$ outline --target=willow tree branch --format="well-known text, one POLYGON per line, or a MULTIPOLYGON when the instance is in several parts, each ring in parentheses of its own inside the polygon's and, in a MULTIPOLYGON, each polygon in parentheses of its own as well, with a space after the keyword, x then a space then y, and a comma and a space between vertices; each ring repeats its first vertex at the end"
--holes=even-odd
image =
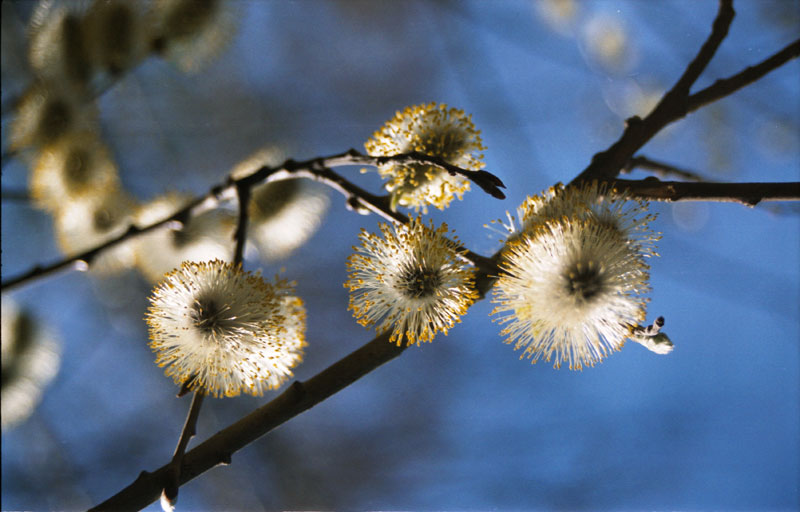
MULTIPOLYGON (((400 355, 406 349, 389 342, 389 333, 384 333, 305 382, 296 381, 277 397, 185 453, 179 483, 184 484, 206 471, 220 464, 229 464, 234 453, 283 423, 305 411, 353 383, 376 368, 400 355)), ((132 484, 91 510, 96 511, 132 511, 141 509, 159 498, 164 480, 169 470, 169 463, 154 472, 142 472, 132 484)))
POLYGON ((742 71, 728 78, 718 80, 708 87, 689 96, 686 113, 692 112, 708 104, 723 98, 756 81, 791 60, 800 56, 800 38, 767 59, 753 66, 748 67, 742 71))
POLYGON ((233 257, 233 261, 234 265, 241 264, 243 260, 244 248, 247 236, 247 229, 249 217, 249 205, 251 194, 251 187, 236 184, 236 190, 238 201, 238 215, 237 226, 234 235, 235 247, 233 257))
POLYGON ((3 189, 0 193, 0 197, 2 201, 23 202, 30 202, 31 198, 29 193, 25 190, 13 189, 3 189))
POLYGON ((643 156, 637 156, 630 159, 628 163, 622 168, 621 173, 629 173, 637 168, 649 170, 661 177, 665 177, 674 176, 685 180, 697 182, 708 181, 706 178, 695 172, 686 170, 664 162, 643 156))
POLYGON ((37 265, 17 276, 3 281, 0 288, 4 291, 50 275, 63 270, 72 269, 86 270, 95 258, 108 249, 143 234, 163 227, 176 221, 183 222, 192 215, 193 210, 205 210, 209 201, 216 201, 218 189, 214 189, 208 194, 190 201, 187 206, 179 210, 172 215, 157 222, 141 227, 132 225, 122 234, 86 251, 60 260, 48 265, 37 265))
POLYGON ((800 182, 766 183, 727 183, 660 181, 654 178, 649 178, 644 180, 625 180, 619 179, 606 181, 609 185, 621 191, 626 190, 634 197, 650 200, 674 202, 679 201, 703 201, 732 202, 752 206, 764 201, 800 201, 800 182))
MULTIPOLYGON (((320 160, 316 165, 292 169, 296 164, 290 161, 284 164, 284 168, 288 168, 293 175, 318 181, 338 191, 347 198, 347 204, 349 208, 358 210, 363 208, 382 217, 388 221, 407 225, 409 217, 391 209, 389 196, 377 196, 370 193, 350 182, 326 166, 324 161, 320 160)), ((496 271, 496 265, 488 258, 462 247, 458 247, 459 252, 464 251, 464 259, 479 268, 489 271, 496 271)), ((349 158, 356 150, 350 150, 346 159, 333 161, 332 165, 353 165, 354 161, 362 163, 378 164, 378 160, 394 159, 398 157, 368 157, 359 154, 356 158, 349 158)), ((417 161, 418 156, 412 156, 410 161, 417 161)))
MULTIPOLYGON (((383 157, 370 157, 353 149, 327 157, 321 157, 298 162, 291 159, 276 167, 265 166, 246 176, 229 180, 212 188, 206 195, 196 198, 170 216, 155 223, 141 227, 132 224, 125 233, 86 251, 45 266, 38 265, 19 275, 2 282, 1 290, 6 290, 75 266, 82 268, 89 266, 96 257, 105 250, 174 221, 185 223, 189 218, 217 204, 221 201, 230 199, 235 190, 249 189, 261 183, 303 177, 316 180, 337 190, 347 198, 349 206, 358 205, 393 222, 408 222, 407 216, 390 210, 388 197, 373 195, 331 170, 330 167, 359 165, 380 165, 388 162, 409 163, 422 163, 436 166, 471 178, 482 187, 495 190, 495 197, 501 196, 502 180, 485 171, 470 171, 443 164, 439 159, 415 153, 401 154, 383 157)), ((468 250, 466 257, 478 267, 492 266, 490 260, 468 250)))
POLYGON ((171 462, 167 466, 168 470, 166 472, 165 479, 162 483, 161 499, 166 501, 173 506, 177 498, 180 485, 180 478, 186 449, 190 440, 196 433, 196 426, 202 404, 204 397, 204 393, 201 389, 194 392, 192 401, 171 462))
POLYGON ((663 128, 668 124, 686 115, 690 88, 710 62, 727 33, 735 13, 732 6, 732 0, 719 0, 719 7, 710 34, 695 57, 675 84, 662 98, 650 114, 643 119, 635 116, 627 120, 625 129, 620 139, 605 151, 595 154, 591 162, 571 183, 597 179, 610 179, 616 177, 633 155, 637 151, 663 128))
MULTIPOLYGON (((326 399, 402 353, 406 349, 388 342, 389 333, 384 333, 306 382, 296 382, 273 400, 222 430, 185 454, 179 480, 179 486, 217 465, 230 463, 234 453, 278 426, 326 399)), ((800 200, 800 183, 775 184, 765 183, 752 184, 664 182, 650 179, 641 181, 615 180, 607 182, 616 188, 629 190, 634 196, 660 200, 736 200, 750 204, 763 200, 800 200)), ((134 482, 92 510, 96 511, 113 510, 138 510, 158 499, 164 480, 169 475, 170 463, 153 472, 142 472, 134 482)), ((496 281, 497 271, 491 273, 478 268, 476 282, 482 297, 496 281)), ((497 259, 499 252, 490 260, 497 259)))

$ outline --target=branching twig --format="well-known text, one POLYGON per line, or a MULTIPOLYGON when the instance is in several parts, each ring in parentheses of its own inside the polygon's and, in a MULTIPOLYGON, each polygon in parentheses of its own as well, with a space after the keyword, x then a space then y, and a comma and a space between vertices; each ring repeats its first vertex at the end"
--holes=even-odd
POLYGON ((621 173, 630 173, 636 168, 647 169, 662 177, 674 176, 688 181, 699 182, 710 181, 697 173, 676 167, 676 166, 642 156, 637 156, 630 159, 629 161, 621 171, 621 173))
MULTIPOLYGON (((350 165, 354 164, 378 166, 391 162, 410 164, 434 165, 446 171, 452 175, 460 175, 472 181, 482 188, 485 192, 498 199, 504 199, 505 195, 499 188, 506 188, 502 181, 496 176, 486 171, 481 170, 473 171, 463 169, 449 163, 438 157, 432 157, 416 151, 392 156, 372 156, 364 155, 352 148, 340 165, 350 165)), ((336 163, 329 163, 330 166, 336 166, 336 163)))
MULTIPOLYGON (((186 453, 179 483, 183 484, 216 465, 230 463, 232 454, 271 430, 327 398, 401 353, 405 348, 388 343, 388 332, 377 337, 359 349, 304 383, 296 382, 276 398, 213 436, 193 449, 186 453)), ((169 464, 152 473, 144 472, 130 485, 93 510, 137 510, 158 499, 165 474, 169 471, 169 464)), ((690 187, 719 186, 737 188, 740 184, 661 182, 655 180, 635 181, 617 180, 609 183, 619 188, 633 188, 634 195, 646 194, 648 190, 636 188, 639 184, 652 181, 650 194, 665 198, 689 193, 683 189, 671 190, 673 185, 690 187)), ((476 280, 483 296, 492 285, 497 275, 478 269, 476 280)), ((800 199, 800 184, 795 183, 788 186, 800 199)), ((777 195, 785 194, 784 190, 772 191, 777 195)), ((762 184, 768 187, 773 184, 762 184)))
POLYGON ((754 206, 763 201, 800 201, 800 182, 768 183, 716 183, 702 182, 696 183, 669 181, 663 182, 653 178, 642 180, 624 180, 620 179, 608 181, 609 186, 622 190, 626 190, 634 197, 650 200, 665 201, 711 201, 740 203, 749 206, 754 206))
POLYGON ((710 86, 689 96, 687 105, 686 113, 692 112, 708 104, 725 97, 758 80, 767 74, 791 60, 800 56, 800 38, 767 59, 756 65, 748 67, 735 75, 725 79, 719 79, 710 86))
MULTIPOLYGON (((141 227, 133 225, 124 233, 96 247, 46 266, 37 266, 16 277, 2 282, 2 289, 6 290, 68 268, 81 261, 89 265, 98 254, 111 247, 176 220, 184 222, 192 215, 223 199, 229 198, 234 190, 252 187, 261 183, 301 177, 317 180, 337 190, 347 198, 349 206, 355 203, 394 222, 408 222, 407 216, 390 210, 388 197, 373 195, 331 170, 329 167, 353 165, 375 165, 389 161, 427 163, 433 165, 442 165, 439 159, 427 157, 418 153, 403 154, 386 157, 369 157, 352 149, 340 154, 297 162, 291 159, 276 167, 265 166, 251 174, 213 187, 209 193, 193 200, 186 206, 167 218, 153 224, 141 227)), ((501 195, 499 188, 503 183, 489 172, 481 171, 477 178, 483 188, 493 188, 501 195)), ((467 251, 467 259, 479 267, 493 266, 486 257, 467 251)), ((453 172, 469 176, 477 172, 450 167, 453 172)))
POLYGON ((196 426, 205 393, 201 389, 194 392, 190 408, 171 462, 168 464, 165 479, 162 483, 161 499, 173 507, 177 498, 185 452, 189 442, 196 433, 196 426))
MULTIPOLYGON (((389 342, 389 333, 384 333, 305 382, 295 382, 274 399, 187 452, 185 456, 179 483, 184 484, 216 465, 230 463, 232 454, 286 421, 310 408, 348 386, 376 368, 400 355, 406 349, 389 342)), ((94 511, 109 510, 117 511, 138 510, 158 499, 169 468, 169 463, 154 472, 142 472, 134 482, 117 494, 93 509, 94 511)))
POLYGON ((690 88, 708 64, 726 35, 735 14, 732 7, 732 0, 719 0, 719 8, 709 36, 677 82, 664 96, 651 113, 644 118, 634 117, 627 120, 625 129, 620 139, 605 151, 596 154, 589 165, 574 179, 572 183, 597 179, 608 179, 616 177, 633 155, 637 151, 663 128, 668 124, 686 115, 690 88))
POLYGON ((248 186, 244 186, 237 184, 236 189, 238 201, 238 218, 236 230, 234 234, 235 247, 234 251, 233 260, 234 265, 241 264, 243 260, 244 247, 246 242, 247 235, 248 215, 248 210, 251 193, 251 188, 248 186))
POLYGON ((12 288, 66 269, 88 268, 92 261, 102 252, 118 244, 140 235, 160 228, 171 222, 184 220, 196 209, 204 209, 209 199, 214 200, 217 196, 218 189, 214 189, 207 195, 193 200, 186 206, 169 217, 143 227, 132 225, 124 233, 93 248, 72 256, 65 258, 46 266, 38 265, 19 275, 2 282, 1 290, 5 291, 12 288))

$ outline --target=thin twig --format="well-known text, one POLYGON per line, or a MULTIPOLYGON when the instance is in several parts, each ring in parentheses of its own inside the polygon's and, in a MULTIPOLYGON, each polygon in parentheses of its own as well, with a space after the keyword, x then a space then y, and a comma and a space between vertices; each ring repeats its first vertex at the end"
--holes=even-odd
POLYGON ((37 265, 17 276, 4 281, 0 287, 4 291, 63 270, 72 269, 87 269, 94 259, 103 251, 135 237, 162 227, 169 223, 176 221, 184 221, 196 209, 206 209, 209 199, 214 200, 216 196, 216 189, 208 194, 190 201, 187 205, 170 216, 154 223, 141 227, 132 224, 124 233, 93 248, 72 256, 64 258, 49 265, 37 265))
MULTIPOLYGON (((292 171, 294 175, 311 179, 321 182, 343 194, 347 199, 348 206, 363 207, 391 222, 406 224, 410 221, 407 215, 391 210, 389 196, 375 196, 347 180, 329 168, 324 166, 321 159, 318 165, 299 169, 292 171)), ((468 262, 483 270, 496 271, 496 265, 488 258, 462 247, 458 247, 459 253, 463 253, 463 258, 468 262)), ((352 165, 349 159, 346 165, 352 165)))
POLYGON ((698 52, 695 58, 691 61, 678 81, 666 95, 672 94, 679 97, 683 97, 687 96, 691 87, 706 68, 715 54, 718 48, 728 33, 729 28, 733 20, 735 13, 732 0, 719 0, 718 13, 713 23, 711 33, 698 52))
MULTIPOLYGON (((506 188, 502 181, 496 176, 486 171, 480 170, 466 170, 451 164, 441 158, 429 156, 421 152, 413 151, 399 155, 385 156, 372 156, 364 155, 352 148, 339 165, 351 165, 356 164, 363 165, 380 166, 390 162, 397 162, 406 164, 433 165, 445 170, 452 175, 460 175, 472 181, 482 188, 485 192, 498 199, 505 199, 505 195, 499 188, 506 188)), ((337 166, 337 162, 330 162, 328 166, 337 166)))
MULTIPOLYGON (((312 407, 343 389, 383 364, 402 354, 405 348, 389 342, 389 332, 377 336, 371 341, 305 382, 296 381, 277 397, 208 439, 185 454, 179 484, 184 484, 218 464, 229 464, 234 453, 283 423, 312 407)), ((164 480, 171 468, 168 464, 153 472, 142 472, 132 484, 91 510, 133 511, 143 508, 159 498, 164 480)))
POLYGON ((643 180, 610 180, 606 183, 619 190, 626 190, 634 197, 650 200, 674 202, 679 201, 710 201, 739 203, 749 206, 754 206, 763 201, 800 201, 800 182, 768 183, 726 183, 661 181, 655 178, 651 178, 643 180))
POLYGON ((710 181, 697 173, 686 170, 667 163, 642 156, 637 156, 630 159, 629 161, 621 171, 621 173, 630 173, 636 168, 646 169, 652 171, 661 177, 667 177, 672 176, 681 178, 690 181, 699 182, 710 181))
POLYGON ((166 500, 169 505, 173 506, 177 499, 181 476, 184 457, 186 449, 190 440, 196 433, 196 426, 204 396, 203 390, 195 390, 190 408, 171 462, 167 466, 168 470, 166 472, 165 478, 162 484, 162 500, 166 500))
POLYGON ((244 248, 247 236, 248 214, 248 209, 251 193, 251 187, 237 184, 236 189, 238 200, 238 218, 236 230, 234 234, 235 246, 233 258, 233 264, 237 265, 242 263, 243 259, 244 248))
MULTIPOLYGON (((298 162, 291 159, 276 167, 264 166, 253 173, 235 180, 229 180, 212 188, 206 195, 196 198, 170 216, 156 223, 141 227, 133 225, 124 233, 96 247, 46 266, 37 266, 17 276, 2 282, 1 290, 6 290, 74 266, 76 262, 85 262, 84 267, 91 264, 92 260, 105 250, 175 220, 184 222, 192 215, 228 197, 239 187, 250 188, 260 183, 300 177, 305 177, 319 181, 341 192, 348 200, 349 205, 354 201, 375 213, 394 222, 408 222, 407 216, 390 210, 388 197, 371 194, 332 171, 328 167, 355 165, 376 165, 390 161, 402 163, 409 162, 421 162, 433 165, 441 165, 438 159, 427 157, 418 153, 403 154, 385 157, 369 157, 352 149, 340 154, 298 162)), ((489 187, 492 182, 495 188, 502 186, 502 181, 483 170, 478 179, 483 183, 482 187, 489 187)), ((478 267, 489 264, 487 258, 468 251, 466 257, 478 267)), ((468 176, 477 171, 459 170, 463 175, 468 176)))
MULTIPOLYGON (((199 413, 203 400, 204 392, 201 388, 195 391, 188 415, 180 436, 167 476, 167 480, 162 491, 161 500, 166 507, 172 508, 177 500, 184 454, 190 440, 196 434, 196 424, 199 417, 199 413)), ((251 192, 251 187, 237 183, 235 188, 238 200, 238 217, 237 226, 234 236, 235 247, 233 257, 233 265, 242 264, 245 243, 247 237, 246 233, 248 221, 248 209, 251 192)), ((181 397, 188 389, 197 376, 191 376, 183 385, 177 396, 181 397)))
POLYGON ((23 202, 30 202, 31 198, 29 193, 25 190, 11 189, 3 189, 0 193, 0 197, 2 201, 23 202))
POLYGON ((740 89, 758 80, 767 74, 791 60, 800 56, 800 38, 767 59, 753 66, 748 67, 742 71, 728 78, 716 80, 712 85, 689 96, 687 104, 686 113, 692 112, 708 104, 730 95, 740 89))

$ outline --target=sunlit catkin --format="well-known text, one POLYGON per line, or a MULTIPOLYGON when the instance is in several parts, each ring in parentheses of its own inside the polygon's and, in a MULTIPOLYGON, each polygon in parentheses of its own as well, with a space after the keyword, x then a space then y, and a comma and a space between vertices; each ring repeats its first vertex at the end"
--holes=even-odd
MULTIPOLYGON (((458 109, 450 108, 443 104, 430 103, 408 107, 396 113, 394 117, 385 123, 365 144, 366 151, 373 156, 390 156, 415 151, 441 159, 445 162, 467 170, 481 170, 484 166, 480 133, 476 130, 470 116, 458 109)), ((440 209, 446 208, 454 197, 462 198, 463 193, 470 188, 468 180, 461 175, 453 175, 433 165, 413 163, 389 162, 378 167, 379 175, 388 180, 385 187, 391 195, 393 209, 396 205, 407 206, 427 213, 427 205, 433 205, 440 209)))
POLYGON ((166 368, 166 373, 177 384, 215 396, 236 396, 243 392, 261 396, 265 390, 276 388, 292 376, 292 368, 302 361, 305 338, 305 309, 301 299, 295 296, 292 283, 279 279, 273 283, 264 281, 260 275, 243 271, 240 266, 215 260, 207 262, 186 262, 170 273, 153 290, 146 318, 150 334, 150 346, 156 354, 156 363, 166 368))

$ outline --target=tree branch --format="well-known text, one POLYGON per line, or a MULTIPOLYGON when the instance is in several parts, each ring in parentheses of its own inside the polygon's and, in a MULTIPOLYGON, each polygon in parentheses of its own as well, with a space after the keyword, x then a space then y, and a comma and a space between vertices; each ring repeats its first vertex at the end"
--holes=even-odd
POLYGON ((748 67, 744 70, 726 79, 719 79, 710 86, 689 96, 686 113, 692 112, 708 104, 725 97, 758 80, 767 74, 791 60, 800 56, 800 38, 767 59, 758 64, 748 67))
MULTIPOLYGON (((183 484, 217 465, 230 463, 234 453, 273 429, 343 389, 378 367, 403 353, 405 347, 389 343, 389 332, 378 336, 368 343, 305 382, 296 381, 271 401, 214 435, 185 454, 179 483, 183 484)), ((154 472, 142 472, 132 484, 91 510, 96 511, 128 511, 139 510, 158 499, 170 466, 166 464, 154 472)))
POLYGON ((800 182, 768 183, 718 183, 702 182, 696 183, 669 181, 663 182, 655 178, 650 178, 643 180, 607 180, 608 185, 621 191, 626 190, 634 197, 650 200, 674 202, 679 201, 706 201, 733 202, 753 206, 763 201, 800 201, 800 182))
POLYGON ((165 480, 162 484, 162 490, 161 497, 162 501, 166 501, 170 507, 174 506, 177 499, 185 451, 191 438, 196 434, 196 426, 201 406, 203 402, 204 393, 201 389, 194 392, 190 408, 171 462, 167 465, 168 469, 165 476, 165 480))
POLYGON ((621 173, 630 173, 636 168, 647 169, 662 177, 675 176, 689 181, 700 182, 708 180, 697 173, 683 169, 661 161, 651 159, 644 156, 637 156, 630 159, 629 161, 621 171, 621 173))
MULTIPOLYGON (((439 159, 422 155, 417 152, 383 157, 370 157, 352 149, 343 153, 297 162, 291 159, 276 167, 265 166, 249 175, 214 186, 206 195, 194 199, 188 205, 161 221, 142 227, 131 225, 125 233, 96 247, 46 266, 38 265, 20 275, 1 282, 3 291, 72 267, 79 262, 84 262, 83 267, 91 264, 92 260, 105 250, 176 220, 182 222, 208 208, 230 198, 234 190, 245 188, 249 189, 260 183, 302 177, 316 180, 337 190, 347 198, 350 207, 356 204, 393 222, 408 222, 408 217, 390 210, 388 197, 373 195, 331 170, 330 167, 355 165, 378 165, 391 161, 402 163, 423 163, 438 166, 471 178, 482 187, 494 190, 493 197, 503 196, 499 188, 504 186, 499 178, 485 171, 470 171, 443 164, 439 159)), ((478 267, 492 268, 493 264, 487 258, 467 250, 466 258, 478 267)))
POLYGON ((66 269, 78 269, 85 270, 100 253, 118 244, 145 233, 152 231, 175 221, 183 221, 195 210, 205 210, 209 201, 215 201, 217 196, 218 188, 208 194, 190 201, 188 205, 167 218, 143 227, 132 225, 123 234, 93 248, 73 256, 65 258, 46 266, 38 265, 19 275, 2 282, 0 289, 6 291, 12 288, 66 269))
MULTIPOLYGON (((326 399, 402 353, 406 347, 388 343, 389 334, 385 332, 306 382, 295 382, 276 398, 216 434, 185 454, 179 484, 183 484, 217 465, 230 463, 232 454, 287 421, 326 399)), ((611 186, 630 191, 635 197, 662 200, 728 200, 754 204, 762 200, 800 200, 800 183, 754 184, 663 182, 653 179, 640 181, 614 180, 608 182, 611 186)), ((91 510, 138 510, 158 499, 170 467, 168 463, 154 472, 142 472, 132 484, 91 510)), ((497 270, 491 273, 478 268, 476 282, 482 298, 496 281, 497 270)), ((493 262, 500 252, 488 260, 493 262)))
POLYGON ((711 33, 702 46, 695 58, 691 61, 682 75, 670 91, 666 94, 661 103, 670 103, 668 96, 676 96, 679 100, 688 96, 691 87, 708 65, 722 42, 727 35, 735 14, 732 0, 719 0, 718 13, 713 23, 711 33))
POLYGON ((238 215, 237 226, 234 235, 235 246, 233 258, 234 265, 241 264, 243 260, 244 248, 247 236, 247 228, 249 216, 249 203, 252 189, 248 186, 244 186, 237 183, 236 190, 238 201, 238 215))
POLYGON ((29 193, 27 191, 18 189, 2 189, 2 192, 0 192, 0 197, 2 201, 23 202, 30 202, 31 198, 29 193))

